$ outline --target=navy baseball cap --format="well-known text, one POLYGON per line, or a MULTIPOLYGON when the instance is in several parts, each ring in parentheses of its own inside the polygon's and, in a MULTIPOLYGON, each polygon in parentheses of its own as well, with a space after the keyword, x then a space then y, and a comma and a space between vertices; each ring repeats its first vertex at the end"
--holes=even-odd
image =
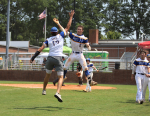
POLYGON ((58 32, 58 29, 56 27, 52 27, 51 30, 51 32, 58 32))
POLYGON ((147 57, 150 57, 150 54, 147 54, 147 57))
POLYGON ((90 62, 90 58, 88 58, 85 60, 90 62))

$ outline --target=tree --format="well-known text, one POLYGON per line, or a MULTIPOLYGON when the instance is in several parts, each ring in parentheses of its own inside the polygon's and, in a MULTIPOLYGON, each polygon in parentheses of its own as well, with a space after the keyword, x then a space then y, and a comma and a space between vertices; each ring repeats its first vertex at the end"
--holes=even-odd
POLYGON ((109 31, 105 34, 107 35, 107 39, 111 39, 116 40, 117 39, 121 39, 121 33, 115 32, 117 31, 111 32, 113 31, 109 31))
POLYGON ((125 36, 127 36, 132 35, 136 30, 136 39, 140 38, 139 37, 140 31, 146 32, 150 32, 149 25, 150 27, 150 19, 148 18, 150 13, 150 1, 146 0, 123 0, 125 1, 119 0, 108 0, 106 7, 106 8, 104 11, 105 16, 105 20, 103 22, 104 27, 106 28, 106 32, 110 30, 113 31, 117 31, 121 33, 125 36))

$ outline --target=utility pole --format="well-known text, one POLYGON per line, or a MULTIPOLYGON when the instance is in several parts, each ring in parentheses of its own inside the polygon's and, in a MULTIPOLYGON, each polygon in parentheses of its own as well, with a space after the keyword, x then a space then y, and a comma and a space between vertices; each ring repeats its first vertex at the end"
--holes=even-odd
POLYGON ((6 51, 5 62, 6 60, 5 66, 5 70, 7 70, 8 64, 7 58, 8 58, 9 42, 9 36, 10 38, 9 34, 9 30, 10 20, 10 0, 8 0, 7 11, 7 28, 6 32, 7 30, 6 37, 6 51))

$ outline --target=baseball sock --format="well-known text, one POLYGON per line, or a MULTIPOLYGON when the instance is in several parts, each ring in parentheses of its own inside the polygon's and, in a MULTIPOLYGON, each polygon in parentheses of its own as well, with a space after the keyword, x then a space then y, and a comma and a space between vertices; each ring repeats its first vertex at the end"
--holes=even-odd
POLYGON ((90 85, 91 83, 91 77, 88 77, 88 81, 90 85))
POLYGON ((65 78, 67 71, 68 70, 64 70, 64 78, 65 78))
POLYGON ((53 83, 57 83, 59 80, 59 78, 56 78, 53 82, 53 83))

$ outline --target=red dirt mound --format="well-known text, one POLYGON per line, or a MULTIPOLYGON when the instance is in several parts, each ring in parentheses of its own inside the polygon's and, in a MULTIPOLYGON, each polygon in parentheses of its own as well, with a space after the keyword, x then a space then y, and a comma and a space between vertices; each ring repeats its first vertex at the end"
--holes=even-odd
MULTIPOLYGON (((0 84, 0 86, 9 86, 16 87, 31 88, 43 88, 43 84, 0 84)), ((64 87, 63 85, 61 89, 74 90, 82 90, 86 88, 86 85, 79 86, 77 85, 65 85, 64 87)), ((94 89, 117 89, 115 87, 111 87, 101 86, 91 86, 93 90, 94 89)), ((57 85, 55 86, 51 84, 48 84, 47 87, 47 89, 57 89, 57 85)))

